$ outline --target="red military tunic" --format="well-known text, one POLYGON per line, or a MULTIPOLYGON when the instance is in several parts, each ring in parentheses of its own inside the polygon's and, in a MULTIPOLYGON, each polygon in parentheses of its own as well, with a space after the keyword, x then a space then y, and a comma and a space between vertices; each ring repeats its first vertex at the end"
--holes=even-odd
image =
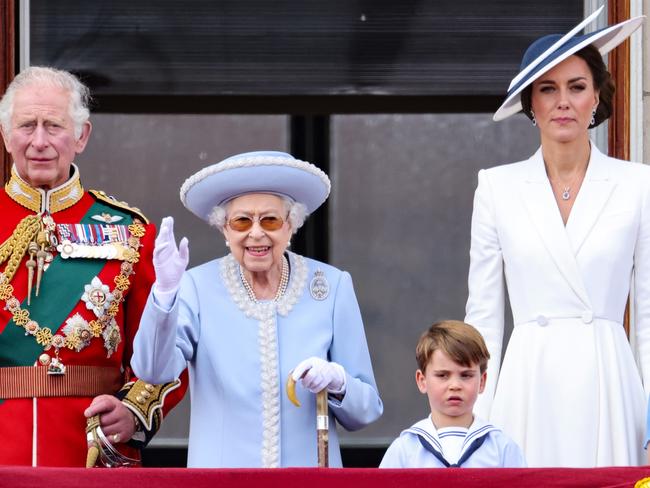
MULTIPOLYGON (((4 190, 0 190, 0 243, 6 243, 13 236, 17 239, 17 226, 25 217, 43 212, 51 214, 59 240, 69 231, 89 234, 79 237, 80 249, 92 249, 92 256, 81 252, 64 260, 60 242, 57 250, 51 249, 52 260, 42 275, 39 296, 35 296, 36 276, 34 272, 30 304, 27 304, 29 250, 22 258, 12 279, 1 282, 4 275, 9 273, 11 259, 0 254, 0 350, 0 465, 65 466, 85 466, 87 449, 85 411, 94 396, 103 393, 124 397, 132 385, 129 364, 133 341, 144 305, 155 277, 152 263, 155 229, 135 210, 102 194, 85 192, 79 181, 78 170, 73 164, 73 174, 65 184, 47 192, 29 187, 14 171, 4 190), (142 220, 144 233, 136 246, 140 258, 124 269, 125 259, 100 241, 123 241, 129 225, 142 220), (57 348, 52 345, 58 345, 58 359, 70 372, 60 376, 44 374, 57 356, 57 348), (130 280, 120 298, 116 279, 120 274, 130 280), (47 385, 31 385, 35 367, 46 381, 47 385), (62 394, 55 385, 65 383, 62 394), (82 379, 72 377, 83 370, 82 379), (130 381, 122 391, 117 391, 126 381, 130 381), (31 322, 24 323, 27 311, 31 322)), ((139 434, 143 443, 130 442, 131 448, 122 444, 119 450, 131 457, 139 457, 138 448, 148 441, 158 427, 163 413, 180 400, 186 386, 174 385, 160 389, 147 385, 147 392, 124 400, 144 427, 146 432, 139 434)))

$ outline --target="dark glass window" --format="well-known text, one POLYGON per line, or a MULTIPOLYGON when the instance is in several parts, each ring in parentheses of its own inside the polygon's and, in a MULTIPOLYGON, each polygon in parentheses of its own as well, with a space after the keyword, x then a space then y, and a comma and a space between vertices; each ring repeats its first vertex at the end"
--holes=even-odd
POLYGON ((360 95, 501 95, 518 66, 523 51, 533 38, 551 32, 566 32, 582 17, 583 1, 549 0, 542 2, 459 0, 220 0, 111 0, 89 2, 84 0, 32 0, 30 4, 31 64, 51 64, 83 75, 97 95, 360 95))

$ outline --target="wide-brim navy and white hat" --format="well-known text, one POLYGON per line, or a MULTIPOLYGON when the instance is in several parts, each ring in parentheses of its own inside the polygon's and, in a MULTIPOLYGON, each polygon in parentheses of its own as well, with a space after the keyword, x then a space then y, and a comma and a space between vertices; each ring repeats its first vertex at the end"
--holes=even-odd
POLYGON ((257 151, 235 155, 201 170, 187 179, 180 189, 180 198, 185 207, 205 221, 215 206, 223 204, 241 195, 253 193, 268 193, 287 197, 306 206, 309 213, 317 209, 327 198, 330 192, 331 185, 327 174, 311 163, 296 159, 288 153, 273 151, 257 151))
POLYGON ((519 73, 511 81, 505 101, 495 113, 493 117, 493 121, 500 121, 522 110, 521 97, 521 92, 538 78, 569 57, 590 44, 595 46, 603 56, 617 46, 633 33, 642 23, 645 17, 639 16, 614 25, 587 34, 579 35, 580 31, 594 20, 603 10, 603 6, 590 15, 565 35, 555 34, 545 36, 533 42, 528 48, 524 54, 519 73))

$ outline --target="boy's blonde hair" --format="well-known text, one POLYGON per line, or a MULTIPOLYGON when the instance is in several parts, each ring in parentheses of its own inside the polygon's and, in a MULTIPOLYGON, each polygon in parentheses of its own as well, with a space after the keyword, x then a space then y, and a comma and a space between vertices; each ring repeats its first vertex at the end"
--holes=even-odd
POLYGON ((435 350, 440 350, 447 354, 452 360, 463 366, 469 367, 475 364, 479 365, 481 374, 486 371, 490 356, 483 338, 479 332, 472 326, 463 322, 454 320, 446 320, 435 323, 421 335, 416 347, 416 359, 420 370, 424 373, 429 362, 435 350))

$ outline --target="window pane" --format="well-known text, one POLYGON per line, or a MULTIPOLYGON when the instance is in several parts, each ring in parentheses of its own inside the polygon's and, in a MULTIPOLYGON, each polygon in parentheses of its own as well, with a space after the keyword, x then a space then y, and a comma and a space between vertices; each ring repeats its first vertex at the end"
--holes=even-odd
POLYGON ((414 352, 419 335, 434 322, 443 319, 463 319, 466 298, 472 204, 479 169, 527 158, 538 146, 538 131, 522 116, 516 116, 499 123, 492 122, 490 114, 393 115, 332 116, 332 150, 331 173, 333 188, 330 198, 330 257, 333 264, 352 273, 363 316, 375 373, 386 409, 380 421, 354 436, 353 443, 362 438, 374 443, 388 442, 415 421, 425 417, 429 411, 426 397, 418 392, 414 379, 416 367, 414 352))

